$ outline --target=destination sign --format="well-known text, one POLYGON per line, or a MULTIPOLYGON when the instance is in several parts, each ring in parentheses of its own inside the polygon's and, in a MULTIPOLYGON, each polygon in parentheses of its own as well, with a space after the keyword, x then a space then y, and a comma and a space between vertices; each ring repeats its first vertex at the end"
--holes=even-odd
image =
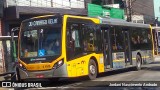
POLYGON ((27 26, 31 27, 35 26, 48 25, 57 24, 58 22, 58 18, 54 18, 56 19, 46 19, 33 21, 29 22, 29 25, 27 26))

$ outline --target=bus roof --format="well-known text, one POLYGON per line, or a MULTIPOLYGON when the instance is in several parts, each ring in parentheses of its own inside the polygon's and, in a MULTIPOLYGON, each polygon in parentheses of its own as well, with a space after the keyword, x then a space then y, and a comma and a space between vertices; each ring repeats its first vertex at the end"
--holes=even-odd
POLYGON ((108 18, 100 18, 101 22, 101 24, 115 25, 126 26, 140 27, 148 28, 151 26, 148 24, 134 23, 125 21, 125 20, 118 19, 108 18))
POLYGON ((38 16, 27 19, 26 19, 21 22, 24 22, 34 19, 42 18, 55 16, 62 16, 59 14, 53 14, 49 15, 46 15, 38 16))
POLYGON ((72 17, 73 16, 79 18, 91 18, 89 19, 93 18, 91 19, 95 18, 94 19, 98 19, 101 21, 100 25, 101 24, 107 25, 105 24, 111 25, 115 25, 126 26, 141 27, 146 28, 150 28, 150 25, 148 24, 135 23, 129 22, 126 21, 121 19, 107 18, 98 17, 98 18, 97 17, 93 17, 79 16, 66 14, 60 15, 62 14, 53 14, 51 15, 47 15, 39 16, 27 19, 21 22, 23 22, 28 21, 32 19, 42 18, 45 17, 58 16, 62 16, 67 15, 72 17))

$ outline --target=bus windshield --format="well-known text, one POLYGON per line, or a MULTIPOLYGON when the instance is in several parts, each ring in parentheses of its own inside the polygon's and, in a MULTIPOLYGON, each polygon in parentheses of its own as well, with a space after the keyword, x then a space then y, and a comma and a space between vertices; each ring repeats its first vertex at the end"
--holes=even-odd
POLYGON ((26 58, 33 57, 31 58, 42 57, 55 57, 60 56, 61 52, 61 24, 51 25, 41 25, 44 23, 40 23, 40 26, 39 24, 38 26, 39 22, 35 24, 34 25, 34 26, 29 27, 29 25, 27 26, 25 21, 24 25, 22 22, 22 25, 20 37, 20 57, 22 58, 26 58), (37 26, 35 25, 37 24, 37 26))
POLYGON ((61 45, 60 47, 60 43, 61 39, 60 41, 61 32, 60 28, 44 28, 39 29, 36 29, 25 31, 22 32, 21 37, 21 57, 36 57, 49 56, 60 55, 61 45))

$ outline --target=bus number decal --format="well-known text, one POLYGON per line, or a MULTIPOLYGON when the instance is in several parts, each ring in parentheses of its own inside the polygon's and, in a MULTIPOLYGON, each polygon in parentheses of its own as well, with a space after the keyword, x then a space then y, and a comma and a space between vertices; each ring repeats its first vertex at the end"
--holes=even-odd
POLYGON ((81 64, 85 64, 85 61, 83 60, 82 59, 81 64))
POLYGON ((43 68, 46 69, 50 68, 52 66, 48 65, 43 65, 43 68))
POLYGON ((44 25, 54 24, 58 23, 58 18, 54 18, 56 19, 50 19, 44 20, 40 20, 29 22, 29 26, 28 24, 29 27, 35 26, 39 26, 44 25))

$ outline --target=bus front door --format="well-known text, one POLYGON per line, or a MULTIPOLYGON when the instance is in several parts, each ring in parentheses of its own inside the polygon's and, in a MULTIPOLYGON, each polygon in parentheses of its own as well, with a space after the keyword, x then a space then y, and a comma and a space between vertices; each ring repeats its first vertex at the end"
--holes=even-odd
POLYGON ((125 60, 126 66, 131 65, 132 65, 131 56, 131 51, 130 48, 131 50, 130 45, 129 41, 130 43, 129 39, 130 41, 129 36, 129 32, 128 31, 124 31, 124 39, 125 53, 125 60))
POLYGON ((102 38, 103 42, 103 51, 104 59, 104 63, 105 69, 106 69, 112 68, 112 64, 111 66, 112 62, 110 58, 111 52, 109 44, 110 40, 109 42, 109 30, 107 29, 102 29, 102 34, 103 40, 102 38))

